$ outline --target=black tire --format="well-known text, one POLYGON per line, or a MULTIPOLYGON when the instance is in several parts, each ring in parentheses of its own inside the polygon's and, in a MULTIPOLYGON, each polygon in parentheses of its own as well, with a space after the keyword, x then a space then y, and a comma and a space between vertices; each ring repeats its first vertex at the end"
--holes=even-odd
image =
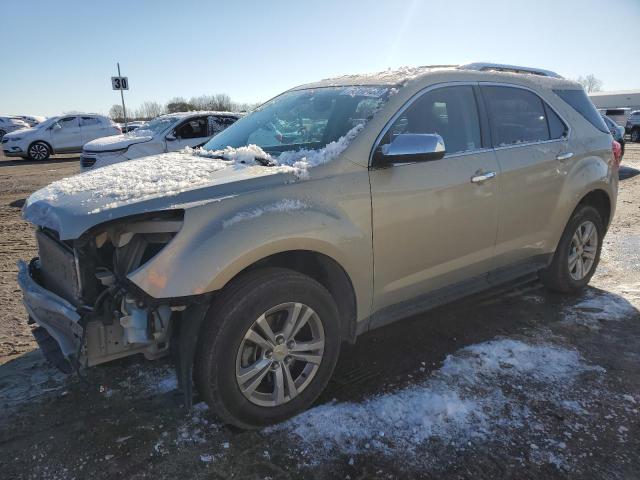
POLYGON ((555 252, 551 265, 539 274, 541 281, 549 290, 561 293, 574 293, 580 291, 588 284, 598 265, 604 236, 606 232, 603 221, 597 209, 589 205, 579 205, 574 212, 565 229, 555 252), (577 280, 571 276, 569 265, 569 257, 571 250, 574 233, 585 222, 591 222, 595 227, 597 234, 597 244, 594 261, 582 279, 577 280))
POLYGON ((27 152, 29 159, 36 161, 44 161, 48 160, 51 154, 51 149, 45 142, 37 141, 32 143, 29 147, 27 152))
POLYGON ((636 128, 632 130, 630 134, 630 141, 635 143, 640 142, 640 129, 636 128))
POLYGON ((194 377, 197 389, 209 406, 223 421, 245 429, 259 428, 285 420, 308 408, 324 389, 332 374, 338 358, 341 340, 339 314, 336 304, 329 292, 320 284, 309 277, 288 269, 278 268, 268 268, 246 273, 235 280, 222 291, 220 297, 212 303, 199 336, 199 342, 195 360, 194 377), (310 382, 300 393, 283 404, 275 406, 261 406, 251 402, 242 392, 236 378, 236 358, 245 334, 258 318, 271 308, 287 302, 299 302, 313 309, 322 323, 325 344, 321 362, 310 382))

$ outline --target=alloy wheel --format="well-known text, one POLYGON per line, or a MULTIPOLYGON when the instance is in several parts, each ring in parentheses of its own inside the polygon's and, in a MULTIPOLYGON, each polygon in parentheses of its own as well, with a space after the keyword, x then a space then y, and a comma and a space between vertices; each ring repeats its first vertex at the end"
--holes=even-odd
POLYGON ((573 280, 579 281, 585 278, 590 272, 595 262, 598 244, 598 234, 597 229, 594 223, 590 221, 585 221, 579 225, 574 234, 571 241, 568 259, 568 266, 570 275, 573 280))
POLYGON ((299 395, 312 381, 318 370, 323 358, 325 339, 324 329, 320 319, 313 309, 301 303, 290 302, 278 305, 270 309, 259 317, 246 332, 239 347, 236 358, 236 381, 243 395, 252 403, 260 406, 273 407, 287 403, 299 395))
POLYGON ((34 143, 29 149, 29 154, 32 159, 37 160, 43 160, 47 158, 48 154, 48 148, 44 145, 40 143, 34 143))

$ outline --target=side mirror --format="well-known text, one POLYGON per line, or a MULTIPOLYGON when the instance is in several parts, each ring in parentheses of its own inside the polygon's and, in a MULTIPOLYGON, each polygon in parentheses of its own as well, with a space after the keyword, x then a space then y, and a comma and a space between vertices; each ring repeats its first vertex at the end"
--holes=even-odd
POLYGON ((439 134, 397 134, 389 144, 379 146, 374 155, 374 162, 375 166, 382 166, 397 163, 439 160, 443 158, 446 152, 444 141, 439 134))
POLYGON ((177 139, 175 135, 173 134, 169 134, 164 138, 168 141, 175 141, 177 139))
POLYGON ((53 124, 50 128, 52 130, 58 130, 62 128, 62 126, 58 123, 57 122, 53 124))

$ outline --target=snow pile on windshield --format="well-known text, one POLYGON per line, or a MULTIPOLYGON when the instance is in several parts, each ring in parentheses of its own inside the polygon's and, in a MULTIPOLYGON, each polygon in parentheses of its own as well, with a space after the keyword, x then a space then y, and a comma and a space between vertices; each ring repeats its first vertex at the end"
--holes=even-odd
POLYGON ((237 223, 247 220, 257 218, 267 213, 289 212, 308 208, 307 204, 299 200, 293 199, 284 199, 275 203, 243 212, 238 213, 229 219, 224 221, 223 222, 223 228, 227 228, 237 223))
POLYGON ((261 165, 265 162, 275 167, 279 167, 284 171, 290 171, 301 179, 309 179, 308 169, 313 167, 328 163, 339 156, 364 127, 363 123, 355 126, 343 136, 320 149, 316 150, 303 149, 283 152, 279 156, 275 157, 266 152, 260 147, 256 145, 250 145, 237 148, 228 147, 224 149, 212 151, 204 150, 190 150, 199 156, 210 158, 220 158, 244 164, 257 164, 261 165))
POLYGON ((493 438, 502 431, 521 427, 529 421, 535 421, 535 412, 522 402, 522 390, 526 389, 529 400, 549 402, 561 408, 567 400, 572 400, 573 386, 578 377, 587 372, 601 372, 600 368, 587 365, 577 351, 547 344, 534 345, 511 339, 499 339, 467 347, 446 358, 442 367, 426 380, 401 390, 371 398, 359 403, 330 403, 316 407, 284 423, 267 429, 268 434, 295 434, 313 455, 350 454, 377 452, 394 457, 413 456, 429 439, 438 439, 446 443, 464 444, 475 439, 493 438))

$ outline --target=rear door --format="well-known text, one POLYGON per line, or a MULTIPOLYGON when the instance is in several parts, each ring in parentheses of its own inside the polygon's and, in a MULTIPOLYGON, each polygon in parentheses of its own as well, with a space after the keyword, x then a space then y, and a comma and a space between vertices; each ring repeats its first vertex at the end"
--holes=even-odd
POLYGON ((520 269, 533 270, 545 265, 548 258, 544 255, 554 250, 556 246, 550 244, 553 236, 550 219, 551 213, 556 209, 572 153, 567 150, 568 127, 555 111, 535 92, 520 86, 487 84, 480 84, 489 117, 493 143, 501 173, 498 179, 498 227, 495 264, 495 280, 500 281, 500 275, 518 275, 520 269))
POLYGON ((52 145, 55 152, 74 151, 80 151, 83 144, 81 130, 79 122, 79 117, 75 116, 66 116, 57 121, 57 125, 61 128, 53 128, 50 130, 51 136, 50 135, 52 145))
POLYGON ((80 122, 82 133, 82 143, 83 145, 95 139, 111 135, 111 130, 107 127, 109 127, 102 118, 94 116, 80 116, 80 122))
MULTIPOLYGON (((402 111, 381 138, 375 148, 388 144, 397 133, 436 133, 442 136, 447 154, 441 160, 394 164, 369 171, 371 181, 374 258, 374 312, 389 306, 387 315, 398 318, 406 313, 402 302, 413 303, 430 292, 472 279, 486 284, 486 275, 491 267, 497 228, 496 176, 498 172, 497 161, 482 128, 476 91, 473 84, 437 87, 425 92, 402 111), (488 174, 485 181, 476 180, 481 174, 488 174)), ((376 320, 380 324, 391 320, 376 320)))

